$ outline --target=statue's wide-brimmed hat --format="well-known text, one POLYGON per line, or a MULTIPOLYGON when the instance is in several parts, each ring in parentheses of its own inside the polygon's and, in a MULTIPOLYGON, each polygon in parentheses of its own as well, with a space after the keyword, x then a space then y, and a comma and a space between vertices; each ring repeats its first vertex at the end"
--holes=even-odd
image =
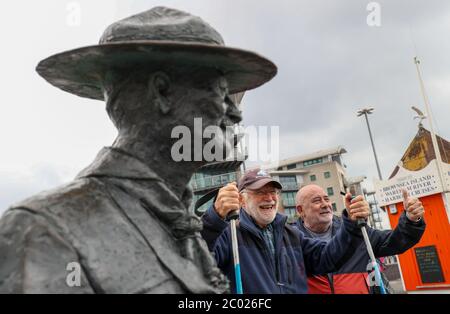
POLYGON ((198 68, 204 67, 215 68, 221 72, 228 81, 230 94, 253 89, 265 83, 275 76, 277 68, 271 61, 255 53, 240 49, 225 47, 221 35, 208 24, 201 19, 188 13, 173 9, 162 7, 156 7, 147 11, 116 22, 108 27, 103 34, 98 45, 84 47, 60 53, 43 60, 38 65, 36 69, 39 74, 51 84, 65 91, 84 97, 100 100, 104 99, 102 86, 105 77, 109 71, 145 68, 162 69, 175 66, 198 68))

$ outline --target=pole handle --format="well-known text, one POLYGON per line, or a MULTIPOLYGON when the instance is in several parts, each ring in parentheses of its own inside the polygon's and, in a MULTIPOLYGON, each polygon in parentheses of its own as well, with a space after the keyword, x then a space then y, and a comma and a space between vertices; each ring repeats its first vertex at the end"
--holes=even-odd
POLYGON ((366 226, 367 224, 366 220, 362 218, 358 218, 357 221, 357 227, 361 228, 362 227, 366 226))
MULTIPOLYGON (((367 224, 366 220, 362 218, 358 218, 356 223, 357 225, 357 227, 362 228, 360 227, 365 227, 367 224)), ((346 193, 342 191, 339 193, 345 197, 346 195, 346 193)), ((355 196, 351 196, 350 200, 352 200, 354 197, 355 196)))
POLYGON ((226 221, 236 220, 239 219, 239 211, 235 210, 234 211, 230 211, 227 215, 226 217, 226 221))

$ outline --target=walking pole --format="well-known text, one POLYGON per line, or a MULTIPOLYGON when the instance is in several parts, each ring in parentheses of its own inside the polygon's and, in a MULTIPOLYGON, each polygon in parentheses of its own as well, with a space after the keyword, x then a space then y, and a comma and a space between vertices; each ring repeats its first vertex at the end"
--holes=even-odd
MULTIPOLYGON (((232 244, 233 257, 235 274, 236 290, 236 294, 243 294, 243 290, 242 283, 239 257, 238 245, 236 225, 236 222, 239 218, 239 211, 231 211, 227 216, 227 220, 230 221, 232 244)), ((243 93, 234 94, 233 104, 235 105, 237 110, 239 111, 238 106, 241 102, 245 92, 241 92, 243 93)), ((245 173, 245 157, 242 164, 245 173)), ((235 147, 239 139, 236 137, 235 147)), ((236 132, 237 125, 235 125, 235 130, 236 132)), ((242 141, 240 144, 242 149, 242 141)))
MULTIPOLYGON (((367 232, 366 225, 366 221, 362 218, 358 218, 357 221, 357 225, 361 230, 367 250, 368 253, 373 267, 375 272, 376 279, 376 283, 379 283, 380 289, 381 294, 386 294, 386 292, 383 281, 382 281, 380 269, 375 257, 369 237, 367 232)), ((343 192, 341 192, 341 195, 347 195, 343 192)))
POLYGON ((228 214, 227 219, 230 223, 231 228, 232 246, 234 266, 235 275, 236 289, 236 294, 243 294, 240 265, 239 258, 238 244, 236 228, 236 222, 239 217, 239 215, 238 211, 233 211, 228 214))
MULTIPOLYGON (((236 287, 236 294, 243 294, 239 256, 237 236, 236 227, 236 222, 238 218, 239 220, 239 215, 238 211, 231 211, 226 218, 227 221, 230 221, 231 232, 232 242, 232 248, 234 264, 235 275, 236 287)), ((194 206, 194 210, 199 217, 202 213, 197 211, 202 205, 206 203, 211 199, 217 196, 219 189, 219 187, 209 192, 199 199, 194 206)))

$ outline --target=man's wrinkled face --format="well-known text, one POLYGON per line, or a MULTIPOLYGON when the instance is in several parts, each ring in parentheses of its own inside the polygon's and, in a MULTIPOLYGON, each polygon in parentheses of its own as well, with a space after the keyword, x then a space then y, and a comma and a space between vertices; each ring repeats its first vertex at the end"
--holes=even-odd
POLYGON ((308 225, 313 227, 319 224, 322 225, 326 225, 331 223, 333 216, 333 212, 331 203, 328 196, 323 189, 317 186, 308 187, 308 191, 305 193, 300 206, 300 214, 302 218, 308 225))
POLYGON ((247 213, 251 216, 260 227, 264 227, 271 223, 275 218, 277 211, 277 206, 279 198, 280 190, 275 187, 272 183, 270 183, 257 190, 245 190, 242 192, 242 206, 247 213))

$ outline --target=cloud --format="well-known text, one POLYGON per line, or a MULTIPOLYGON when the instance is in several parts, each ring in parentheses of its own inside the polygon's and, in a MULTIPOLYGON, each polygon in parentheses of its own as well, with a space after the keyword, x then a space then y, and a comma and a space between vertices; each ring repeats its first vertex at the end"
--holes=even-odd
POLYGON ((15 203, 20 201, 32 195, 57 186, 69 181, 74 176, 73 171, 67 168, 48 164, 40 164, 26 170, 22 169, 21 171, 16 170, 14 171, 0 170, 0 214, 10 206, 15 203))

